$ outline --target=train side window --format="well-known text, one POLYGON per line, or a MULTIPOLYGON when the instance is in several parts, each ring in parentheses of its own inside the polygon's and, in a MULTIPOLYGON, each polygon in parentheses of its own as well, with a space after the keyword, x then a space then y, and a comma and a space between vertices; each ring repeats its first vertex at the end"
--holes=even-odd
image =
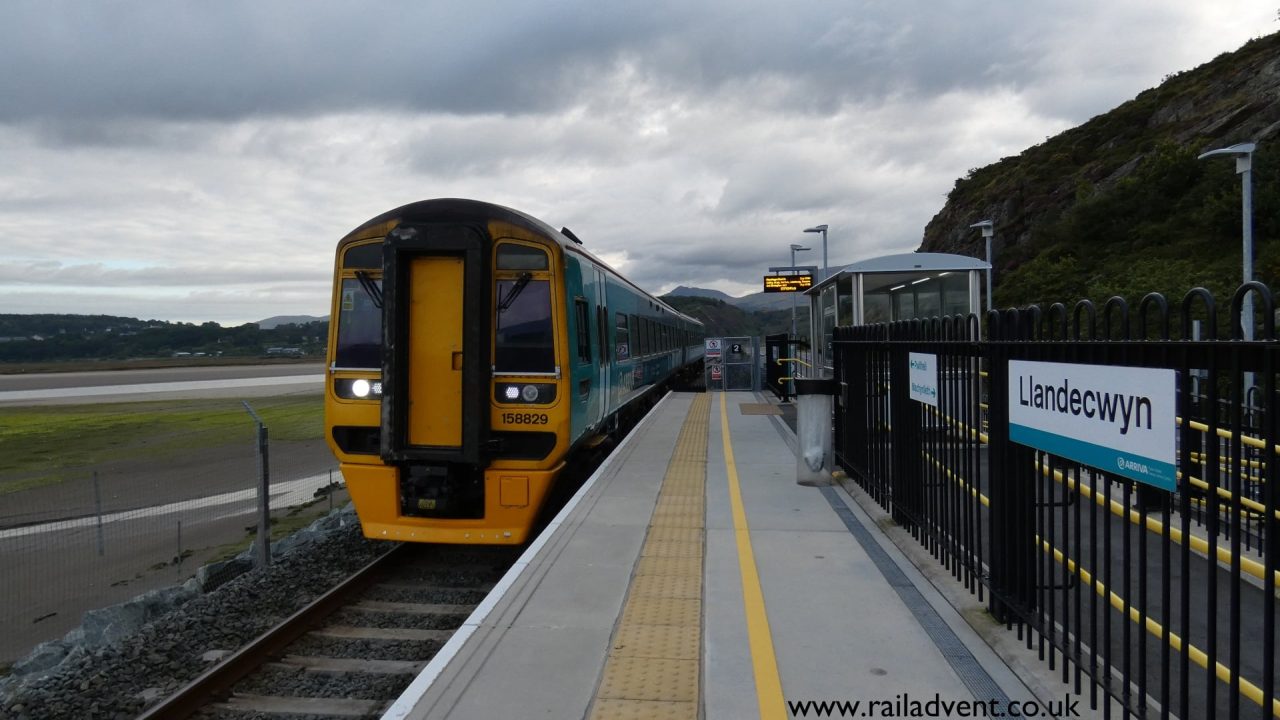
POLYGON ((575 297, 575 310, 576 314, 575 321, 577 333, 577 352, 579 363, 591 363, 590 324, 590 314, 586 299, 582 297, 575 297))
POLYGON ((631 357, 629 323, 627 315, 623 313, 616 313, 615 342, 615 356, 618 361, 626 360, 631 357))
POLYGON ((496 269, 501 270, 530 271, 548 271, 549 261, 547 253, 539 248, 511 243, 504 243, 497 249, 496 269))

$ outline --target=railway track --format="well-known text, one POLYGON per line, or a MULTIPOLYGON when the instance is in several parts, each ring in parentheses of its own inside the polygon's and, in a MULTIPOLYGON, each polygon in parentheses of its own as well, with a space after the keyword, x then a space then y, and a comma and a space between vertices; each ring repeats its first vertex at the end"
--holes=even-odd
POLYGON ((140 720, 198 717, 229 720, 291 716, 361 718, 379 716, 450 637, 519 555, 520 548, 400 544, 244 647, 226 657, 183 688, 140 716, 140 720))

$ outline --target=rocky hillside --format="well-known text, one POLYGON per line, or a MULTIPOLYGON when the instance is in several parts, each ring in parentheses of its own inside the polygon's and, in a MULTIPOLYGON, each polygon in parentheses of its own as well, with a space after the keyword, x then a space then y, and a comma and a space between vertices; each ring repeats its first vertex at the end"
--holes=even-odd
POLYGON ((996 302, 1005 306, 1086 297, 1101 299, 1117 294, 1133 298, 1155 289, 1179 297, 1194 285, 1206 285, 1217 294, 1235 288, 1241 275, 1240 182, 1231 159, 1196 160, 1202 151, 1247 141, 1259 143, 1254 158, 1255 274, 1274 288, 1280 276, 1280 86, 1280 33, 1255 40, 1200 67, 1168 76, 1161 85, 1084 124, 958 179, 945 206, 927 225, 920 250, 984 256, 983 240, 970 224, 987 218, 995 221, 996 302))

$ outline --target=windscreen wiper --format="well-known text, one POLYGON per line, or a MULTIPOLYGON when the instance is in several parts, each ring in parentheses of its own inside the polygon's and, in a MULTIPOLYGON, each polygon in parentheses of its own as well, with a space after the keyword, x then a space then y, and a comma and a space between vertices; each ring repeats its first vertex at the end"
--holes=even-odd
POLYGON ((525 288, 532 278, 532 274, 527 272, 520 275, 505 297, 500 301, 497 309, 499 314, 505 311, 512 305, 514 301, 525 288))
POLYGON ((382 290, 370 276, 367 271, 356 271, 355 276, 360 283, 363 289, 378 310, 383 308, 383 297, 382 290))

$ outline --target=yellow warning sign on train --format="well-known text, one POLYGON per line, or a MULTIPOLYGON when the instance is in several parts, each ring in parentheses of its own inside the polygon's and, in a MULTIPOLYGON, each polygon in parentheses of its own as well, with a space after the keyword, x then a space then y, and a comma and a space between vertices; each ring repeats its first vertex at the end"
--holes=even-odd
POLYGON ((782 275, 767 275, 763 277, 763 292, 768 293, 791 292, 799 292, 809 289, 812 285, 813 274, 782 275))

